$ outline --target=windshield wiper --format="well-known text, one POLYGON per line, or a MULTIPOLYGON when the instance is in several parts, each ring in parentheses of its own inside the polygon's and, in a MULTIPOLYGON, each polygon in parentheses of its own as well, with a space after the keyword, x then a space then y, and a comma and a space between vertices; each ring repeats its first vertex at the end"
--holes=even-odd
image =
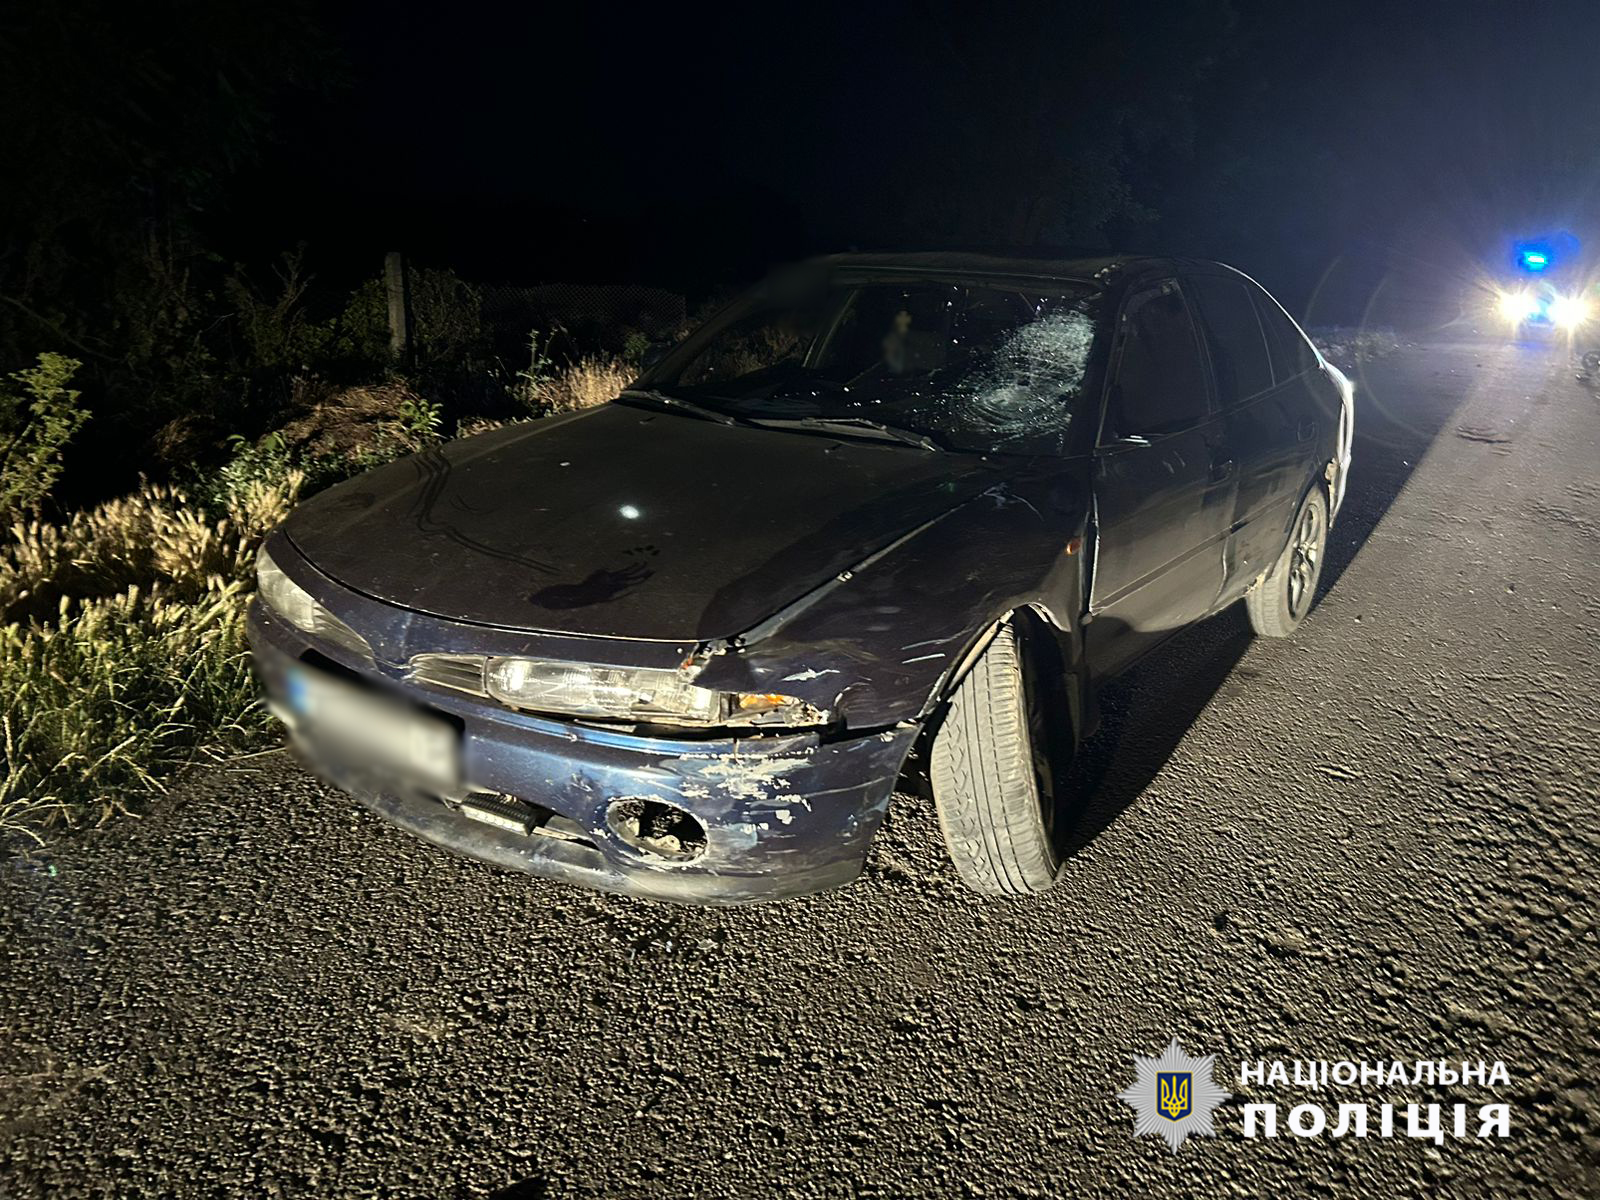
POLYGON ((764 427, 784 429, 797 429, 877 440, 890 440, 936 452, 945 451, 945 447, 926 434, 865 418, 808 416, 793 418, 752 418, 752 422, 764 427))
POLYGON ((632 401, 682 412, 688 415, 726 425, 750 425, 754 422, 729 413, 720 411, 674 395, 647 389, 629 388, 623 390, 617 399, 622 402, 632 401))
POLYGON ((939 453, 947 449, 928 435, 865 418, 808 416, 791 418, 757 418, 722 411, 670 394, 649 389, 629 388, 620 392, 619 401, 651 405, 727 425, 812 431, 876 440, 894 441, 939 453))

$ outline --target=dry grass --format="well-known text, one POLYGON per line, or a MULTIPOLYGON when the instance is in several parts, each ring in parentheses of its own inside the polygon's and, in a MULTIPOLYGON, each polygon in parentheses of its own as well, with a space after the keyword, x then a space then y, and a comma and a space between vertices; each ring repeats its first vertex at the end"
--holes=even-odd
POLYGON ((407 416, 432 405, 401 381, 331 390, 306 388, 295 414, 277 433, 283 445, 302 461, 329 461, 363 466, 376 452, 387 451, 389 458, 422 449, 428 440, 407 416))
POLYGON ((459 423, 456 434, 457 438, 466 438, 493 431, 505 427, 514 422, 481 416, 464 419, 459 423))
POLYGON ((156 586, 174 598, 189 599, 205 594, 210 578, 249 579, 254 547, 264 533, 285 520, 303 479, 296 470, 275 481, 246 480, 226 497, 227 515, 211 522, 180 488, 146 485, 137 493, 76 514, 60 525, 35 520, 12 525, 9 541, 0 546, 0 621, 49 620, 64 599, 84 600, 113 596, 132 586, 156 586))
POLYGON ((596 406, 611 401, 637 377, 637 371, 622 360, 586 357, 540 381, 534 389, 532 398, 538 407, 547 412, 564 412, 596 406))
POLYGON ((268 727, 257 703, 244 640, 244 604, 251 585, 254 548, 262 535, 286 518, 303 480, 292 469, 276 478, 241 480, 225 496, 226 515, 209 520, 179 488, 149 487, 55 525, 35 521, 16 525, 0 551, 0 791, 0 827, 40 841, 39 831, 53 823, 104 820, 132 793, 163 790, 163 777, 200 757, 246 748, 261 741, 268 727))

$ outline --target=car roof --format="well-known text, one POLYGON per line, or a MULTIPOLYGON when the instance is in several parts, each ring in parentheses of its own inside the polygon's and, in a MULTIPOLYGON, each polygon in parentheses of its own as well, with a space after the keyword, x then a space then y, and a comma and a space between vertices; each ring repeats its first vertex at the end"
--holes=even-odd
POLYGON ((833 269, 869 271, 876 270, 982 276, 1013 276, 1092 281, 1107 285, 1142 277, 1203 269, 1233 271, 1225 265, 1204 260, 1144 255, 1110 254, 1090 256, 1061 256, 1008 253, 932 251, 925 252, 861 253, 835 254, 814 261, 833 269))

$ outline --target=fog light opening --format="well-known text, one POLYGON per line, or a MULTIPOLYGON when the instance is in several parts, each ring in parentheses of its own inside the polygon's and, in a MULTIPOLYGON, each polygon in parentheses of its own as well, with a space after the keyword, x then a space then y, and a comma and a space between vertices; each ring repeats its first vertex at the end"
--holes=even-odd
POLYGON ((643 797, 624 797, 611 802, 606 811, 607 824, 613 833, 628 846, 646 856, 672 862, 687 862, 698 858, 706 850, 707 838, 705 826, 686 810, 656 799, 643 797))

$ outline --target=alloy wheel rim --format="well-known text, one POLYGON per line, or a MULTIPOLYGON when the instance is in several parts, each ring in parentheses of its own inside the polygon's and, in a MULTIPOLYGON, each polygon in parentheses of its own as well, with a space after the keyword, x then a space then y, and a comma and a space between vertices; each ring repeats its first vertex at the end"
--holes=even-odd
POLYGON ((1307 507, 1300 522, 1291 554, 1288 575, 1288 605, 1291 616, 1298 618, 1307 606, 1317 573, 1322 549, 1321 516, 1314 505, 1307 507))

